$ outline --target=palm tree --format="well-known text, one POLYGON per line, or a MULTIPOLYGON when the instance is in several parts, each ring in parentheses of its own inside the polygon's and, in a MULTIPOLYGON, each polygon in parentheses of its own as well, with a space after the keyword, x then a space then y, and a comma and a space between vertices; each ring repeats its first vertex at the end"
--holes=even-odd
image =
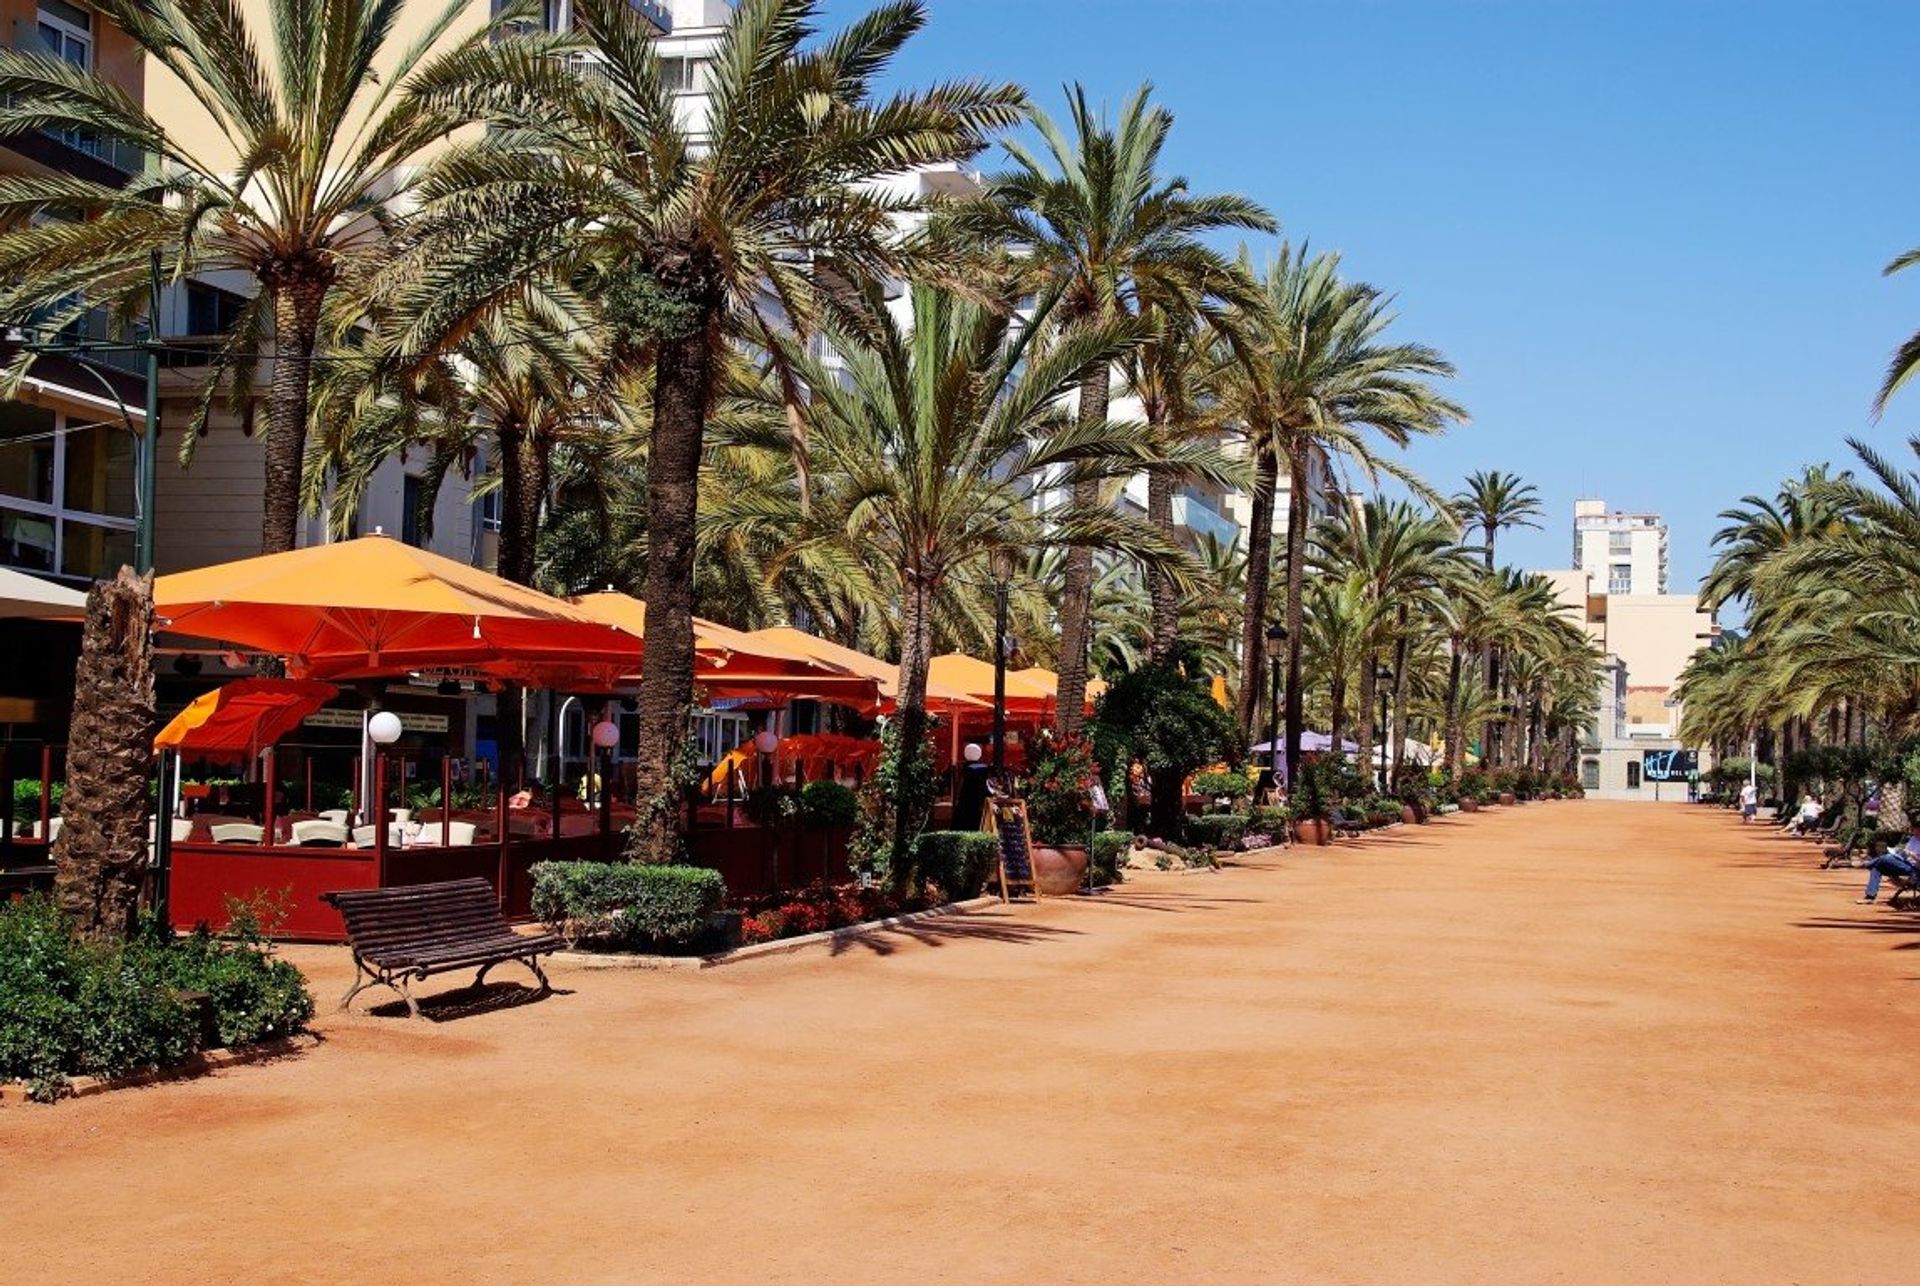
MULTIPOLYGON (((295 543, 313 371, 323 314, 335 289, 371 277, 384 256, 383 206, 407 194, 417 157, 464 121, 460 113, 426 101, 413 87, 485 45, 487 30, 456 40, 448 35, 464 6, 448 4, 397 57, 393 35, 401 0, 263 0, 251 20, 233 4, 166 0, 97 0, 94 7, 131 37, 158 69, 179 80, 213 124, 202 152, 108 82, 49 55, 15 50, 0 53, 0 136, 53 127, 113 139, 154 155, 160 166, 121 189, 64 174, 0 177, 0 250, 0 314, 13 321, 38 312, 56 329, 92 305, 143 298, 154 261, 166 276, 225 270, 249 275, 259 289, 214 357, 214 377, 225 375, 236 399, 248 399, 260 358, 270 355, 261 546, 266 553, 288 549, 295 543)), ((203 425, 220 379, 208 378, 193 428, 203 425)))
POLYGON ((1485 566, 1490 572, 1495 566, 1495 541, 1500 530, 1521 527, 1538 528, 1542 509, 1536 488, 1516 474, 1493 471, 1475 471, 1467 476, 1464 489, 1453 497, 1451 504, 1455 514, 1464 527, 1478 527, 1482 534, 1485 566))
MULTIPOLYGON (((1360 704, 1363 720, 1370 700, 1371 682, 1382 611, 1366 577, 1357 569, 1340 576, 1317 577, 1307 585, 1305 657, 1313 673, 1328 684, 1328 727, 1333 746, 1340 745, 1345 732, 1349 693, 1357 676, 1364 684, 1360 704)), ((1369 743, 1364 732, 1360 733, 1363 751, 1369 743)))
MULTIPOLYGON (((1916 332, 1905 340, 1896 350, 1890 362, 1887 373, 1873 403, 1873 414, 1877 417, 1883 412, 1888 401, 1920 368, 1920 332, 1916 332)), ((1892 275, 1920 262, 1920 248, 1915 248, 1900 255, 1884 266, 1883 275, 1892 275)))
POLYGON ((883 4, 834 37, 810 43, 819 0, 745 0, 717 45, 710 71, 707 132, 697 139, 680 121, 646 22, 625 0, 576 0, 577 34, 526 37, 470 51, 457 73, 437 78, 420 91, 496 128, 447 154, 421 186, 426 229, 415 291, 438 302, 418 312, 429 333, 451 332, 458 321, 546 277, 580 281, 605 300, 614 364, 653 364, 652 417, 647 463, 648 640, 639 693, 638 763, 642 813, 628 850, 633 856, 668 861, 679 853, 678 823, 692 685, 692 612, 699 475, 718 371, 730 334, 766 335, 784 323, 811 329, 822 315, 822 285, 901 276, 912 256, 897 228, 919 205, 885 186, 887 176, 976 154, 991 131, 1016 123, 1025 100, 1018 88, 962 81, 876 99, 875 84, 927 16, 919 0, 883 4))
MULTIPOLYGON (((1259 205, 1236 195, 1193 195, 1184 179, 1162 177, 1158 162, 1173 121, 1172 113, 1150 103, 1151 86, 1143 85, 1130 97, 1111 126, 1089 104, 1084 86, 1068 89, 1071 138, 1045 113, 1035 108, 1031 119, 1044 144, 1044 157, 1016 143, 1005 143, 1013 167, 988 179, 982 197, 957 209, 946 227, 964 241, 1020 247, 1035 290, 1059 295, 1061 325, 1107 325, 1139 312, 1146 301, 1195 300, 1231 287, 1231 265, 1199 238, 1225 228, 1271 231, 1275 222, 1259 205)), ((1062 734, 1077 733, 1082 720, 1094 568, 1091 549, 1070 552, 1060 599, 1058 719, 1062 734)), ((1104 364, 1084 371, 1077 391, 1078 415, 1088 427, 1107 421, 1112 369, 1104 364)), ((1082 479, 1074 502, 1086 508, 1098 503, 1097 483, 1082 479)))
MULTIPOLYGON (((1394 320, 1389 299, 1370 285, 1341 281, 1338 257, 1284 244, 1261 280, 1261 305, 1243 318, 1253 359, 1226 363, 1222 394, 1226 413, 1246 428, 1255 462, 1247 599, 1242 639, 1243 673, 1258 674, 1264 663, 1273 512, 1279 469, 1284 465, 1290 478, 1284 619, 1287 631, 1286 764, 1290 779, 1298 765, 1303 718, 1301 657, 1306 549, 1315 458, 1343 457, 1374 477, 1383 472, 1400 479, 1428 503, 1441 503, 1428 486, 1373 450, 1370 434, 1403 448, 1413 436, 1442 432, 1450 422, 1465 420, 1465 410, 1440 395, 1428 381, 1451 376, 1453 369, 1439 353, 1423 345, 1389 340, 1385 334, 1394 320)), ((1250 740, 1258 723, 1258 684, 1242 684, 1240 708, 1243 732, 1250 740)))
MULTIPOLYGON (((1018 324, 1009 297, 982 304, 921 284, 910 291, 910 325, 893 315, 880 291, 869 290, 826 330, 844 365, 835 371, 791 337, 777 339, 810 394, 805 406, 813 491, 803 512, 797 492, 740 492, 710 508, 704 524, 716 530, 778 529, 785 544, 781 560, 824 550, 853 565, 898 610, 900 674, 896 715, 904 754, 923 743, 927 732, 926 683, 940 609, 961 587, 989 584, 994 558, 1015 559, 1048 547, 1110 549, 1176 565, 1180 554, 1144 526, 1106 507, 1072 502, 1040 511, 1033 497, 1061 471, 1073 482, 1126 477, 1163 450, 1124 425, 1088 423, 1068 411, 1065 400, 1090 364, 1105 366, 1120 358, 1134 338, 1132 323, 1076 327, 1040 343, 1051 319, 1043 312, 1029 325, 1018 324)), ((912 875, 912 838, 926 818, 913 816, 904 785, 894 807, 890 871, 903 888, 912 875)), ((1204 464, 1198 449, 1174 453, 1173 467, 1204 464)))

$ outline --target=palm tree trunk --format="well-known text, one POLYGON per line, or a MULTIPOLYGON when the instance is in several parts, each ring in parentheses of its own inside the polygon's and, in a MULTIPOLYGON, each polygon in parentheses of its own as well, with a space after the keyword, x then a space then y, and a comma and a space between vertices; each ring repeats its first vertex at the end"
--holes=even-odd
POLYGON ((82 935, 96 940, 123 938, 132 927, 147 869, 147 791, 155 721, 155 694, 151 647, 153 615, 152 578, 122 567, 113 581, 98 582, 88 594, 75 689, 61 833, 53 846, 56 897, 82 935))
POLYGON ((1288 447, 1290 489, 1288 514, 1285 618, 1288 631, 1285 706, 1286 741, 1285 760, 1289 783, 1295 782, 1300 759, 1300 742, 1304 728, 1303 675, 1305 542, 1308 517, 1308 456, 1306 444, 1302 441, 1288 447))
MULTIPOLYGON (((1158 567, 1148 567, 1147 572, 1151 606, 1149 658, 1157 664, 1171 660, 1178 642, 1178 594, 1170 575, 1158 567)), ((1171 544, 1176 536, 1173 520, 1173 480, 1165 471, 1151 468, 1148 472, 1148 496, 1147 515, 1149 523, 1171 544)))
MULTIPOLYGON (((903 577, 901 653, 897 716, 900 721, 899 747, 903 759, 911 757, 927 736, 928 722, 925 699, 932 644, 932 583, 925 573, 915 570, 903 577)), ((913 774, 903 770, 895 772, 897 794, 892 802, 893 840, 889 874, 896 893, 907 892, 916 876, 911 859, 914 841, 929 820, 915 804, 913 774)))
POLYGON ((296 544, 310 403, 312 358, 316 347, 320 317, 329 282, 317 276, 278 283, 274 290, 275 343, 272 375, 268 393, 261 549, 263 553, 285 552, 296 544))
POLYGON ((1347 692, 1347 683, 1345 679, 1336 677, 1330 683, 1330 701, 1329 732, 1332 745, 1336 748, 1334 753, 1338 755, 1338 750, 1345 728, 1345 704, 1347 692))
POLYGON ((1464 648, 1460 639, 1456 636, 1450 640, 1450 653, 1444 715, 1443 744, 1443 763, 1448 774, 1456 776, 1460 772, 1463 755, 1463 732, 1458 706, 1464 663, 1464 648))
MULTIPOLYGON (((1378 707, 1377 657, 1369 650, 1363 659, 1360 683, 1359 708, 1356 714, 1357 730, 1356 740, 1359 746, 1361 762, 1366 766, 1369 782, 1378 778, 1372 767, 1372 755, 1377 733, 1375 712, 1378 707)), ((1337 744, 1334 753, 1339 754, 1337 744)))
MULTIPOLYGON (((540 515, 548 484, 550 447, 545 440, 526 432, 523 425, 502 423, 497 429, 501 496, 501 527, 496 569, 501 578, 526 586, 533 585, 540 515)), ((509 683, 498 696, 496 721, 503 782, 512 787, 525 778, 525 688, 509 683)))
POLYGON ((1406 672, 1409 648, 1406 632, 1409 618, 1408 609, 1403 605, 1397 612, 1398 637, 1395 648, 1394 676, 1391 696, 1392 714, 1390 733, 1392 745, 1387 759, 1390 789, 1398 791, 1407 724, 1406 720, 1409 685, 1406 672))
MULTIPOLYGON (((1084 720, 1084 704, 1091 623, 1091 604, 1094 575, 1092 547, 1074 545, 1067 553, 1060 611, 1059 675, 1055 716, 1057 729, 1062 738, 1077 735, 1084 720)), ((1078 423, 1085 426, 1104 422, 1108 416, 1110 368, 1103 360, 1086 371, 1079 388, 1078 423)), ((1099 502, 1099 482, 1082 480, 1073 486, 1074 503, 1090 507, 1099 502)))
POLYGON ((638 698, 637 785, 639 808, 626 852, 632 859, 668 863, 680 856, 681 766, 689 725, 694 662, 692 612, 697 491, 705 423, 711 403, 715 357, 720 348, 717 297, 705 305, 702 322, 689 333, 659 338, 655 351, 654 415, 647 471, 648 566, 645 580, 646 636, 638 698))
POLYGON ((1270 437, 1262 433, 1253 442, 1255 470, 1250 509, 1241 648, 1241 672, 1237 706, 1243 742, 1250 745, 1261 738, 1260 715, 1266 667, 1266 619, 1272 568, 1273 513, 1276 497, 1279 460, 1270 437))

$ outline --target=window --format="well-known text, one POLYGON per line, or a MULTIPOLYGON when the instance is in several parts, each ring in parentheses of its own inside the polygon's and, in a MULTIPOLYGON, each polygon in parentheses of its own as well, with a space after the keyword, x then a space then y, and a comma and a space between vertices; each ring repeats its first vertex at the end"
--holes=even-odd
POLYGON ((93 67, 93 38, 91 14, 64 0, 38 0, 38 34, 47 51, 53 56, 83 69, 93 67))
POLYGON ((487 532, 498 533, 501 529, 501 515, 502 505, 500 489, 496 486, 484 493, 476 502, 477 518, 480 529, 487 532))
POLYGON ((1585 759, 1582 763, 1582 780, 1583 788, 1589 790, 1598 790, 1600 786, 1600 765, 1597 759, 1585 759))
POLYGON ((248 302, 243 296, 199 282, 189 282, 186 289, 187 309, 187 330, 190 335, 207 336, 228 334, 237 324, 248 302))
POLYGON ((1630 555, 1632 551, 1632 533, 1625 531, 1614 531, 1609 533, 1609 553, 1615 555, 1630 555))
POLYGON ((660 60, 662 85, 668 90, 675 93, 695 93, 704 92, 706 87, 706 61, 701 59, 678 57, 664 57, 660 60))
POLYGON ((1608 594, 1626 594, 1631 592, 1632 570, 1630 563, 1615 563, 1609 565, 1608 594))
POLYGON ((91 579, 111 574, 120 564, 132 562, 134 538, 133 440, 121 426, 71 421, 66 414, 17 402, 0 403, 0 564, 44 573, 91 579))
POLYGON ((401 526, 401 540, 407 545, 418 547, 422 546, 422 531, 420 519, 420 512, 423 489, 421 479, 410 473, 404 476, 402 503, 401 526))

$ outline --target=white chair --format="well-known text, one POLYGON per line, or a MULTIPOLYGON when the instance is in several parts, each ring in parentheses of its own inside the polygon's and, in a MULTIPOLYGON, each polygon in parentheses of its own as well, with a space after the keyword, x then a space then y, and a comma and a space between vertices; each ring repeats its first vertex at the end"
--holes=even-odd
MULTIPOLYGON (((376 842, 375 826, 369 825, 354 827, 351 833, 353 847, 361 849, 369 849, 374 847, 376 842)), ((404 844, 405 827, 399 824, 390 825, 387 841, 389 848, 401 848, 404 844)))
POLYGON ((317 813, 318 819, 340 826, 345 827, 348 822, 349 813, 346 808, 322 810, 317 813))
POLYGON ((346 827, 328 820, 306 820, 293 823, 291 827, 292 843, 296 846, 318 846, 339 847, 348 844, 349 833, 346 827))
MULTIPOLYGON (((454 821, 446 824, 447 846, 470 846, 475 842, 477 824, 469 822, 454 821)), ((421 823, 418 833, 412 839, 412 845, 420 847, 437 847, 443 844, 443 823, 438 821, 421 823)))
POLYGON ((392 822, 399 824, 406 824, 412 820, 413 812, 410 808, 396 808, 390 810, 392 822))
MULTIPOLYGON (((50 844, 58 839, 63 825, 63 817, 56 815, 49 820, 44 838, 50 844)), ((29 835, 33 838, 42 838, 41 823, 36 820, 32 825, 29 835)))
POLYGON ((171 839, 175 842, 182 842, 188 840, 193 830, 193 823, 191 819, 177 817, 170 820, 170 831, 171 839))
POLYGON ((239 843, 258 844, 262 842, 264 832, 261 826, 248 823, 228 823, 211 826, 211 834, 214 842, 218 844, 239 843))

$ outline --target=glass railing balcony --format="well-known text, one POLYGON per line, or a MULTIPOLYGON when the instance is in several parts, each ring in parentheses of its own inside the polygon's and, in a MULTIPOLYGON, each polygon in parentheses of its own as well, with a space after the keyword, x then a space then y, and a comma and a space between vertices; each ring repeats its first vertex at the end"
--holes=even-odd
POLYGON ((144 173, 148 160, 148 153, 121 140, 83 131, 59 129, 47 129, 39 132, 66 147, 100 161, 130 177, 144 173))

